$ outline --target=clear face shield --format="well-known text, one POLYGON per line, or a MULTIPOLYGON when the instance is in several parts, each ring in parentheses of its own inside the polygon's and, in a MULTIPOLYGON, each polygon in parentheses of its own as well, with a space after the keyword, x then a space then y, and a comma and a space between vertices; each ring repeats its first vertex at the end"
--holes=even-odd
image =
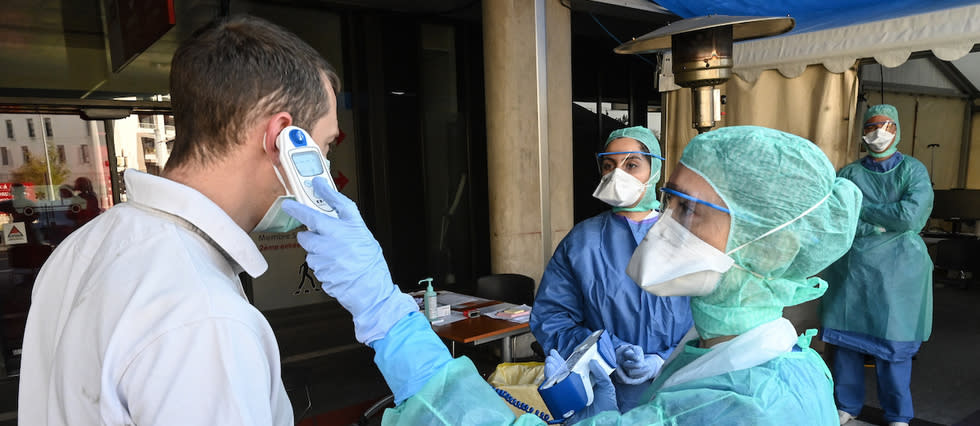
POLYGON ((636 249, 626 272, 633 280, 647 291, 659 296, 702 296, 711 293, 717 286, 722 274, 731 268, 735 261, 716 246, 724 247, 727 241, 731 211, 720 204, 707 201, 709 194, 687 194, 672 188, 661 188, 663 194, 661 202, 664 209, 659 219, 636 249))

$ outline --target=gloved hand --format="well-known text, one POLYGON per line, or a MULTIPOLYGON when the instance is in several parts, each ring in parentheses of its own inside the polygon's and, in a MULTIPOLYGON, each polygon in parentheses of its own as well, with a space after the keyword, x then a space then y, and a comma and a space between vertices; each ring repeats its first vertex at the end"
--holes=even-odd
POLYGON ((857 228, 856 237, 862 237, 879 235, 884 233, 888 231, 883 227, 883 226, 867 222, 863 220, 859 220, 857 228))
POLYGON ((335 298, 353 315, 356 338, 361 342, 367 344, 382 338, 395 323, 410 313, 418 311, 418 307, 413 298, 401 292, 393 283, 380 246, 364 223, 354 202, 332 188, 324 178, 318 177, 313 180, 314 192, 337 210, 339 217, 335 218, 290 199, 281 204, 283 210, 307 226, 309 230, 297 234, 298 243, 308 252, 306 259, 326 293, 335 298))
POLYGON ((544 382, 555 376, 567 374, 569 370, 565 360, 557 350, 553 349, 552 348, 545 360, 544 371, 544 382))
POLYGON ((573 425, 582 421, 593 417, 604 411, 614 411, 619 412, 619 408, 617 402, 616 390, 610 378, 597 360, 593 359, 589 365, 591 381, 593 385, 593 403, 569 418, 566 424, 573 425))
POLYGON ((629 344, 624 344, 616 348, 616 354, 618 367, 614 373, 617 380, 622 383, 634 385, 639 384, 652 379, 656 377, 665 362, 660 356, 655 354, 645 355, 642 348, 640 346, 629 344))
MULTIPOLYGON (((618 411, 615 387, 607 374, 598 361, 592 359, 589 364, 590 378, 593 385, 593 403, 585 407, 567 420, 566 424, 571 425, 592 417, 601 412, 611 410, 618 411)), ((565 360, 557 350, 552 349, 545 360, 544 373, 544 382, 553 377, 568 374, 569 370, 565 360)))

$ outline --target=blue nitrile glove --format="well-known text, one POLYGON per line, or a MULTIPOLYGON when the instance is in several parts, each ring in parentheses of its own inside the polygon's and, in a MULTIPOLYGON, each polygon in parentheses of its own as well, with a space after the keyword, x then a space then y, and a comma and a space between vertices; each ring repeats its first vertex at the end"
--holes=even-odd
POLYGON ((557 350, 553 349, 552 348, 545 360, 544 371, 544 381, 548 381, 552 377, 559 375, 567 374, 569 370, 565 360, 557 350))
POLYGON ((629 344, 620 345, 616 350, 618 367, 614 373, 617 380, 621 383, 635 385, 653 379, 659 372, 664 363, 663 358, 655 354, 645 355, 642 348, 640 346, 629 344))
POLYGON ((610 337, 610 333, 608 331, 604 331, 600 337, 597 350, 599 354, 608 365, 612 368, 617 368, 617 359, 615 347, 610 337))
POLYGON ((617 402, 616 390, 610 378, 597 360, 593 359, 589 365, 591 381, 593 385, 593 403, 569 418, 566 424, 573 425, 582 421, 593 417, 604 411, 612 411, 619 412, 619 408, 617 402))
POLYGON ((307 226, 309 230, 297 234, 298 243, 308 252, 306 259, 326 293, 338 300, 353 316, 357 341, 368 344, 383 337, 394 324, 410 313, 418 311, 418 306, 412 297, 401 292, 393 283, 380 246, 364 223, 354 202, 332 188, 324 178, 316 177, 313 182, 315 193, 336 209, 339 217, 335 218, 289 199, 282 204, 283 210, 307 226))

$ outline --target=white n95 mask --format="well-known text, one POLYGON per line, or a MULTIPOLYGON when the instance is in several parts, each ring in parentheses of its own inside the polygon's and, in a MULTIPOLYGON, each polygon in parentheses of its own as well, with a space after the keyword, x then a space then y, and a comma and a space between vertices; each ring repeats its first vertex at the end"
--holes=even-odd
POLYGON ((872 151, 879 153, 885 151, 891 143, 895 136, 895 134, 887 131, 884 127, 876 129, 874 132, 864 135, 862 138, 872 151))
POLYGON ((594 197, 614 207, 628 207, 637 203, 647 188, 647 184, 641 181, 618 167, 611 172, 602 177, 600 182, 593 194, 594 197))
POLYGON ((652 227, 633 253, 627 268, 627 274, 646 291, 658 296, 704 296, 714 291, 723 273, 727 272, 734 264, 734 259, 700 239, 672 217, 672 212, 668 209, 660 218, 656 224, 652 227))

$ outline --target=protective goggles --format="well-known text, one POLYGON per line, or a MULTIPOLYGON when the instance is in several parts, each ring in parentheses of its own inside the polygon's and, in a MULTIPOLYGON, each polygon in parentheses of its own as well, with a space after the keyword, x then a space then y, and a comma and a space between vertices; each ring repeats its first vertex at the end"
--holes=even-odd
POLYGON ((617 167, 622 168, 622 166, 631 160, 646 158, 647 162, 651 162, 650 157, 659 159, 659 160, 664 161, 665 159, 658 155, 646 152, 638 151, 622 151, 618 152, 607 152, 597 153, 596 156, 597 164, 600 174, 604 173, 603 164, 603 160, 608 158, 608 159, 612 160, 611 155, 625 155, 618 163, 617 167))
POLYGON ((878 129, 883 127, 887 129, 887 126, 891 125, 896 124, 894 121, 890 120, 874 122, 865 123, 863 127, 863 131, 865 134, 870 133, 878 129))
POLYGON ((732 211, 727 208, 700 198, 695 194, 689 194, 670 188, 661 188, 661 217, 671 217, 672 223, 690 231, 689 236, 695 236, 704 241, 710 241, 715 237, 726 233, 731 220, 732 211))
POLYGON ((731 211, 726 208, 710 202, 699 199, 670 188, 663 187, 659 189, 663 193, 660 204, 666 208, 672 207, 673 197, 678 197, 689 202, 704 205, 725 213, 731 215, 731 211))

